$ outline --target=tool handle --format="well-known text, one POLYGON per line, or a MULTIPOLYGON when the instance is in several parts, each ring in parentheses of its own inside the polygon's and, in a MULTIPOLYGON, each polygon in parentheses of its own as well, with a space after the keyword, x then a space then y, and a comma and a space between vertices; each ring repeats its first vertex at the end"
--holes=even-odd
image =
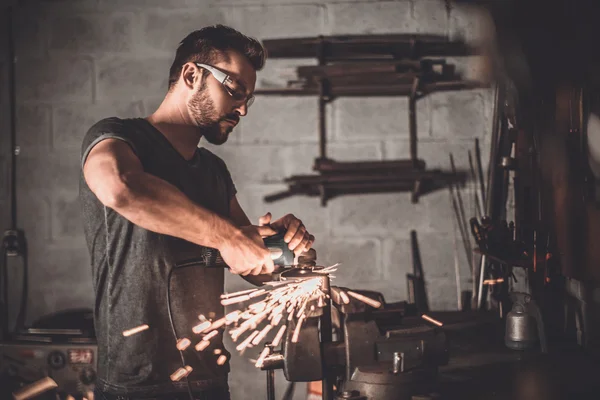
POLYGON ((263 238, 264 243, 271 253, 271 257, 273 261, 276 266, 290 266, 294 264, 294 259, 295 257, 293 251, 289 249, 288 244, 284 240, 284 233, 279 233, 272 236, 267 237, 263 238))

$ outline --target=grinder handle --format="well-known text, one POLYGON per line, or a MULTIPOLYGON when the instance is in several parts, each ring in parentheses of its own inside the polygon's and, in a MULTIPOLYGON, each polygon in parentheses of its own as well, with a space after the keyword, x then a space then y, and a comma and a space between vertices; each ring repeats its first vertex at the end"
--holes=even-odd
POLYGON ((289 249, 288 244, 284 240, 284 233, 277 233, 275 235, 263 238, 264 243, 271 253, 271 257, 273 261, 276 266, 292 266, 294 263, 295 256, 292 250, 289 249))

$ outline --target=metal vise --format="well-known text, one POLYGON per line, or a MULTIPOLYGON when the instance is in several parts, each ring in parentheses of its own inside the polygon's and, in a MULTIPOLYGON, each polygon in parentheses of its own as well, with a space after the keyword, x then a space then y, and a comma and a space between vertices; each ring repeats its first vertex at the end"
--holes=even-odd
POLYGON ((386 305, 381 293, 365 291, 354 291, 380 302, 383 306, 376 309, 360 301, 353 299, 345 303, 339 296, 348 289, 333 287, 329 294, 335 308, 316 308, 308 317, 299 333, 298 340, 292 341, 295 324, 292 320, 280 352, 276 351, 266 358, 262 370, 282 369, 287 380, 293 382, 323 381, 323 400, 344 399, 369 400, 410 399, 412 395, 429 393, 437 375, 437 367, 448 363, 448 355, 446 335, 441 329, 425 325, 422 319, 411 315, 415 312, 404 302, 386 305), (335 319, 335 340, 329 340, 323 328, 331 324, 331 314, 335 319), (333 384, 337 385, 337 397, 333 393, 333 384))

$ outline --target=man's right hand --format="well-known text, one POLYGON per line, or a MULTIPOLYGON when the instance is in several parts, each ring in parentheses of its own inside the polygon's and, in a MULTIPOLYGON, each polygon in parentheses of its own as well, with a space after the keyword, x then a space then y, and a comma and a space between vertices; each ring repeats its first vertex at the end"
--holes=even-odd
POLYGON ((233 237, 225 242, 219 250, 224 261, 229 266, 232 273, 242 275, 256 275, 270 273, 274 271, 274 265, 269 251, 265 246, 262 238, 277 233, 268 226, 245 226, 240 228, 240 234, 233 237))

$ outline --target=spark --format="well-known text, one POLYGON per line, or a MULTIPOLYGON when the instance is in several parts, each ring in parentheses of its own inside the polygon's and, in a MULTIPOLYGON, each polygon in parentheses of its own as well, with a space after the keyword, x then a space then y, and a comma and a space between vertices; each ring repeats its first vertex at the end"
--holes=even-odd
POLYGON ((204 331, 209 329, 212 323, 209 321, 205 321, 197 325, 192 328, 192 331, 197 334, 204 332, 204 331))
POLYGON ((123 331, 123 336, 127 337, 138 333, 143 331, 149 329, 149 325, 145 324, 123 331))
POLYGON ((170 375, 170 379, 173 381, 178 381, 183 378, 190 374, 192 371, 192 367, 191 367, 187 365, 184 367, 182 367, 177 370, 170 375))
POLYGON ((217 363, 219 366, 224 365, 227 360, 227 356, 225 355, 220 355, 217 360, 217 363))
POLYGON ((279 330, 277 334, 274 339, 273 338, 272 345, 273 347, 277 347, 282 339, 287 327, 286 325, 282 325, 279 330))
POLYGON ((190 339, 186 338, 183 338, 178 340, 176 346, 178 350, 182 351, 186 349, 191 343, 190 339))
POLYGON ((424 313, 421 317, 425 320, 434 324, 434 325, 441 326, 439 327, 443 326, 443 323, 430 317, 425 314, 424 313))
POLYGON ((358 293, 349 290, 347 293, 351 296, 358 300, 359 300, 372 307, 376 308, 380 308, 382 304, 378 301, 372 299, 368 297, 358 293))
POLYGON ((204 341, 208 341, 218 334, 218 331, 216 330, 214 331, 212 331, 205 335, 203 338, 204 341))
POLYGON ((483 281, 483 284, 486 285, 495 285, 495 284, 504 282, 504 280, 503 278, 500 278, 496 279, 488 279, 483 281))
POLYGON ((261 353, 258 359, 255 364, 255 367, 260 368, 261 368, 264 362, 264 359, 269 355, 270 351, 270 347, 265 347, 261 353))
POLYGON ((210 342, 206 340, 200 340, 195 346, 196 351, 200 352, 206 349, 210 344, 210 342))
POLYGON ((292 343, 296 343, 298 342, 299 334, 302 324, 307 315, 303 314, 302 314, 299 319, 296 327, 293 334, 292 339, 292 343))

